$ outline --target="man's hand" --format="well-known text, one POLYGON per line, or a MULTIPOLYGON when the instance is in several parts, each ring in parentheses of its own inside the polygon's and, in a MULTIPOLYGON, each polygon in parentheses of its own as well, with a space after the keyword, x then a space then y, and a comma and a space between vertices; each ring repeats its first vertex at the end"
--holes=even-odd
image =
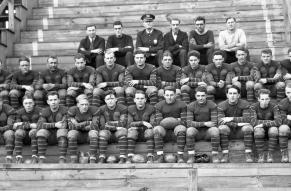
POLYGON ((0 84, 0 88, 7 88, 8 86, 8 84, 0 84))
POLYGON ((260 83, 265 84, 267 83, 267 79, 265 78, 263 78, 259 80, 260 83))
POLYGON ((119 51, 119 48, 115 47, 117 48, 108 48, 107 51, 115 52, 119 51))
POLYGON ((149 123, 145 121, 143 121, 143 125, 147 127, 149 129, 153 128, 153 126, 149 123))
POLYGON ((145 52, 149 52, 149 48, 147 47, 138 47, 137 50, 145 52))
POLYGON ((237 123, 238 126, 241 127, 247 125, 251 125, 248 123, 237 123))
POLYGON ((256 125, 254 128, 254 130, 257 128, 263 128, 263 124, 258 124, 260 125, 256 125))
POLYGON ((133 87, 134 85, 138 84, 139 81, 137 80, 132 80, 129 82, 129 86, 133 87))
POLYGON ((100 48, 98 49, 94 49, 89 52, 94 53, 100 54, 104 51, 100 48))
POLYGON ((215 123, 211 121, 207 121, 209 122, 204 122, 204 125, 207 127, 214 127, 215 125, 215 123))
POLYGON ((239 81, 238 80, 238 76, 237 76, 233 78, 232 79, 232 83, 239 81))
POLYGON ((35 123, 31 123, 30 126, 31 129, 37 129, 37 124, 35 123))
POLYGON ((63 128, 64 128, 64 127, 63 123, 65 122, 60 121, 55 123, 55 127, 60 129, 63 128))
POLYGON ((88 89, 92 90, 93 88, 93 86, 89 83, 83 83, 82 85, 87 89, 88 89))
POLYGON ((13 130, 19 129, 17 128, 23 124, 23 122, 22 122, 17 122, 13 124, 13 130))
POLYGON ((98 84, 97 87, 101 89, 107 87, 107 82, 102 82, 98 84))
POLYGON ((185 78, 180 80, 180 84, 183 85, 188 82, 189 82, 190 78, 185 78))
POLYGON ((124 128, 122 127, 116 127, 116 130, 120 130, 124 128))
POLYGON ((221 119, 221 123, 224 124, 225 124, 232 121, 233 119, 233 117, 224 117, 221 119))

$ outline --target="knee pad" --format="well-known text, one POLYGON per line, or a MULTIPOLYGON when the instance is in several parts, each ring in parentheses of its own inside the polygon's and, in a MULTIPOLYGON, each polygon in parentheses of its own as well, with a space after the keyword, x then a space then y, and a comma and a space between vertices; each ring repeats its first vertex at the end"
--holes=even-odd
POLYGON ((117 96, 118 95, 123 95, 125 90, 124 89, 123 87, 115 87, 114 90, 117 96))
POLYGON ((148 95, 148 97, 152 97, 150 96, 157 94, 158 90, 155 86, 150 86, 146 89, 146 93, 145 91, 146 95, 148 95))
POLYGON ((247 81, 246 84, 246 89, 249 90, 253 90, 254 88, 255 83, 252 81, 247 81))
POLYGON ((279 136, 289 136, 290 134, 290 127, 287 125, 281 125, 279 128, 279 136))
POLYGON ((133 87, 127 87, 125 90, 126 97, 127 96, 134 96, 136 89, 133 87))
POLYGON ((68 139, 71 140, 77 140, 78 138, 79 132, 76 130, 70 130, 68 133, 68 139))
POLYGON ((181 88, 181 92, 184 93, 190 93, 191 89, 188 85, 182 85, 181 88))
POLYGON ((62 137, 67 137, 68 135, 68 129, 58 129, 57 132, 57 139, 61 138, 62 137))
POLYGON ((260 83, 255 83, 254 88, 254 90, 258 91, 259 90, 263 88, 263 85, 260 83))
POLYGON ((153 139, 154 137, 154 130, 152 129, 146 129, 144 133, 144 136, 146 140, 153 139))
POLYGON ((255 128, 254 131, 254 137, 257 138, 264 138, 265 136, 265 132, 264 128, 255 128))
POLYGON ((104 90, 103 90, 99 88, 94 88, 93 93, 94 96, 100 96, 104 95, 104 90))
POLYGON ((232 83, 232 84, 240 88, 241 90, 241 82, 237 81, 235 82, 232 83))
POLYGON ((126 128, 121 128, 121 129, 116 131, 115 134, 115 135, 118 139, 122 137, 127 137, 127 135, 128 133, 126 128))
POLYGON ((193 127, 188 127, 190 128, 187 128, 186 132, 186 136, 189 137, 194 137, 198 134, 198 130, 197 129, 193 127))
POLYGON ((210 136, 213 137, 219 137, 220 132, 218 128, 216 127, 212 127, 207 130, 210 136))
POLYGON ((165 90, 162 89, 158 90, 158 95, 159 97, 163 97, 164 95, 164 91, 165 90))
POLYGON ((6 90, 2 90, 0 93, 0 97, 7 96, 9 95, 9 92, 6 90))
POLYGON ((59 91, 58 89, 58 94, 60 98, 66 97, 67 91, 64 89, 60 89, 59 91))
POLYGON ((84 89, 84 94, 88 95, 89 94, 93 94, 93 89, 86 89, 88 88, 84 89))
POLYGON ((277 127, 270 127, 268 131, 268 136, 271 137, 277 137, 279 135, 279 131, 277 127))
POLYGON ((31 129, 29 132, 29 137, 32 138, 36 138, 37 130, 38 129, 31 129))
POLYGON ((138 136, 138 131, 134 129, 128 129, 127 138, 130 139, 137 140, 138 136))
POLYGON ((67 90, 67 96, 76 97, 77 96, 77 92, 74 90, 67 90))
POLYGON ((20 97, 20 92, 18 90, 14 89, 13 89, 9 92, 9 96, 12 97, 20 97))
POLYGON ((177 137, 178 133, 184 132, 185 134, 187 129, 184 125, 179 125, 177 126, 176 126, 174 130, 174 133, 177 137))
POLYGON ((277 82, 276 85, 276 89, 284 89, 285 87, 285 83, 283 82, 277 82))
POLYGON ((14 140, 15 136, 15 134, 13 130, 8 130, 4 132, 3 134, 4 140, 7 140, 5 141, 10 140, 14 140))
POLYGON ((103 139, 108 141, 109 140, 111 136, 111 132, 108 130, 101 130, 99 133, 99 137, 103 139))
POLYGON ((44 96, 42 91, 40 90, 36 90, 34 93, 33 97, 36 99, 43 99, 44 96))
POLYGON ((181 90, 180 89, 176 89, 176 95, 181 95, 181 90))
POLYGON ((26 136, 26 131, 22 129, 17 129, 15 132, 15 137, 19 138, 23 138, 22 139, 26 136))
POLYGON ((211 95, 215 94, 216 90, 215 91, 215 87, 211 86, 207 86, 207 94, 211 94, 211 95))
POLYGON ((163 137, 166 135, 166 130, 161 126, 155 126, 153 132, 154 130, 154 135, 159 135, 163 137))
POLYGON ((50 134, 49 130, 45 129, 41 129, 37 131, 36 136, 37 137, 43 137, 47 139, 48 138, 50 134))
POLYGON ((94 139, 98 138, 98 134, 99 134, 97 130, 90 130, 88 134, 89 135, 89 139, 93 139, 96 138, 94 139))
POLYGON ((253 132, 253 127, 250 125, 246 125, 242 127, 242 130, 244 133, 249 132, 253 132))
POLYGON ((225 135, 229 135, 230 133, 230 128, 226 125, 221 125, 217 128, 219 129, 219 133, 225 135))

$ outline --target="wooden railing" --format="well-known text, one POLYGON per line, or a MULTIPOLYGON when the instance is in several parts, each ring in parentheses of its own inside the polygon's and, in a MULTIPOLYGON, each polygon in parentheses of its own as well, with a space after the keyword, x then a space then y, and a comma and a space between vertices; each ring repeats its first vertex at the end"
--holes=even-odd
POLYGON ((285 29, 285 40, 289 43, 290 43, 291 37, 291 1, 289 0, 283 0, 284 15, 285 29))

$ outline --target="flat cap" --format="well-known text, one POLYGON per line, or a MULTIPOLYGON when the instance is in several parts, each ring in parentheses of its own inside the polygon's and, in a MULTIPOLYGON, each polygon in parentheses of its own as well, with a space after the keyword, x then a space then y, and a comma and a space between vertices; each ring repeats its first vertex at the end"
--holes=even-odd
POLYGON ((141 20, 149 21, 153 21, 155 18, 156 17, 152 14, 145 14, 141 16, 141 20))

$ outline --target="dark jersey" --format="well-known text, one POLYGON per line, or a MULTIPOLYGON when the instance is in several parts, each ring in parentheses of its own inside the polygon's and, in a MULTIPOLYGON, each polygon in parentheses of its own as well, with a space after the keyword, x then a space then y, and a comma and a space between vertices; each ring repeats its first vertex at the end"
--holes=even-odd
POLYGON ((40 117, 41 109, 37 107, 34 107, 32 111, 28 112, 23 108, 17 110, 16 115, 16 122, 23 122, 23 123, 20 127, 20 128, 25 129, 30 129, 30 124, 33 123, 37 123, 40 117))
POLYGON ((48 69, 41 73, 40 76, 39 80, 36 86, 36 89, 42 89, 42 85, 50 83, 55 85, 56 86, 52 89, 50 90, 66 89, 67 87, 67 75, 65 71, 66 70, 60 69, 58 68, 57 70, 52 72, 53 71, 48 70, 48 69))
POLYGON ((115 127, 126 127, 127 121, 127 107, 121 104, 117 104, 113 110, 109 109, 106 104, 100 107, 98 112, 98 116, 100 119, 100 125, 102 129, 106 129, 113 130, 117 128, 115 127))
POLYGON ((24 74, 20 71, 18 71, 12 74, 11 87, 11 89, 22 89, 21 85, 28 85, 34 87, 36 84, 39 78, 39 76, 38 72, 31 70, 24 74))
POLYGON ((75 67, 69 70, 67 75, 68 85, 70 87, 81 87, 82 85, 82 83, 89 83, 94 86, 95 82, 95 72, 94 68, 93 68, 89 66, 84 66, 86 67, 82 70, 81 71, 79 70, 75 67))
POLYGON ((137 109, 136 105, 132 105, 128 107, 128 123, 127 123, 129 127, 138 127, 143 126, 143 121, 145 121, 151 123, 153 126, 155 122, 155 110, 154 106, 150 105, 151 104, 146 104, 144 109, 142 110, 137 109))
POLYGON ((67 120, 67 114, 68 110, 67 108, 63 106, 59 106, 59 108, 56 112, 52 112, 52 111, 49 107, 42 109, 38 123, 39 123, 40 127, 40 128, 47 129, 55 128, 55 123, 58 122, 62 121, 65 123, 67 123, 66 118, 67 120))
POLYGON ((157 69, 156 76, 157 74, 157 87, 160 89, 165 87, 166 86, 172 86, 176 88, 179 88, 180 86, 181 72, 181 68, 175 65, 172 65, 170 69, 166 70, 163 66, 161 66, 158 68, 157 69), (161 83, 162 81, 165 82, 165 85, 162 85, 161 83))
POLYGON ((145 67, 141 69, 136 66, 137 65, 132 65, 126 68, 125 75, 126 83, 127 83, 132 80, 139 80, 139 83, 136 85, 134 85, 138 88, 142 88, 145 86, 155 86, 156 84, 156 67, 150 64, 145 64, 145 67))
POLYGON ((185 84, 192 88, 196 88, 198 85, 198 83, 204 81, 203 76, 205 72, 205 66, 201 65, 196 66, 198 67, 193 68, 189 65, 184 67, 183 67, 182 71, 182 75, 181 79, 188 78, 189 78, 189 81, 185 84))
POLYGON ((97 112, 97 108, 93 106, 89 106, 87 112, 81 113, 78 107, 76 106, 72 106, 74 107, 70 107, 67 113, 68 115, 69 120, 68 124, 70 129, 86 130, 84 128, 87 126, 89 126, 93 128, 93 129, 97 129, 98 127, 98 121, 97 112), (72 123, 72 121, 76 121, 76 123, 72 123))
POLYGON ((12 129, 13 124, 15 120, 16 115, 16 111, 9 105, 5 104, 0 104, 0 132, 4 132, 4 131, 12 129))
POLYGON ((101 66, 96 69, 96 83, 97 85, 102 82, 106 82, 108 87, 114 87, 123 86, 124 81, 124 77, 125 67, 122 66, 118 64, 114 64, 116 65, 110 70, 106 67, 106 65, 101 66))
POLYGON ((291 103, 289 99, 287 98, 282 99, 279 103, 279 107, 282 118, 282 123, 285 124, 289 125, 290 127, 291 123, 291 120, 289 120, 287 119, 287 115, 291 115, 291 103))

